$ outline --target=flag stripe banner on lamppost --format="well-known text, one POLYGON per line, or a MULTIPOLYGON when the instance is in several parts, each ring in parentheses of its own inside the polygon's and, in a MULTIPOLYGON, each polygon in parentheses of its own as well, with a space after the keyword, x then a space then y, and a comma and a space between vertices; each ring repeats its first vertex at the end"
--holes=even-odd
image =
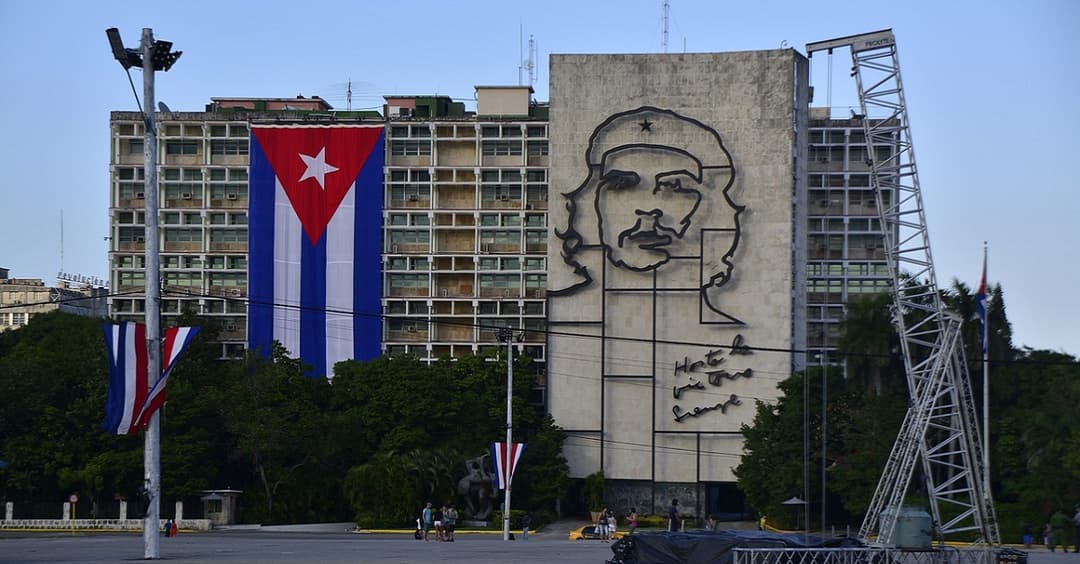
POLYGON ((101 428, 112 434, 121 435, 135 435, 138 429, 136 423, 140 409, 147 397, 147 360, 146 329, 145 325, 133 322, 117 324, 107 324, 103 326, 109 363, 109 378, 104 420, 101 428))
POLYGON ((148 390, 147 375, 148 371, 146 329, 144 324, 133 322, 117 324, 107 324, 103 327, 106 340, 110 371, 106 404, 106 413, 102 428, 110 433, 120 435, 135 435, 139 429, 145 428, 151 415, 165 403, 165 387, 172 369, 180 355, 192 341, 199 328, 195 327, 174 327, 167 329, 165 337, 165 365, 161 375, 152 388, 148 390))
POLYGON ((199 327, 171 327, 166 330, 164 346, 164 367, 161 376, 148 393, 136 423, 138 428, 145 428, 151 415, 162 407, 166 399, 165 388, 170 374, 178 358, 191 342, 198 331, 199 327))
POLYGON ((500 442, 496 442, 492 444, 492 459, 494 467, 495 480, 494 484, 497 490, 509 489, 514 472, 526 445, 523 443, 509 443, 509 448, 507 448, 507 443, 500 442))

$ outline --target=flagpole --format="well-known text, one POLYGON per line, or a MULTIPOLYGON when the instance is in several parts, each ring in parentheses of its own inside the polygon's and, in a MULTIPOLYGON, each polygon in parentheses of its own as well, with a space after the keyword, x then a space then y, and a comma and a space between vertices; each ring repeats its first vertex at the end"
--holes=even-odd
MULTIPOLYGON (((143 69, 144 103, 143 110, 145 131, 144 154, 145 234, 144 238, 146 265, 144 282, 145 292, 145 320, 147 328, 147 369, 148 389, 152 388, 161 373, 161 341, 160 312, 158 216, 157 147, 154 88, 155 66, 153 62, 154 44, 152 28, 143 28, 141 42, 143 69)), ((160 487, 160 436, 159 413, 155 411, 147 424, 144 440, 144 484, 150 500, 143 524, 144 559, 159 559, 160 487)))
MULTIPOLYGON (((989 300, 984 297, 984 320, 982 327, 983 404, 984 473, 985 485, 985 491, 984 495, 988 500, 991 494, 990 463, 990 435, 989 412, 989 368, 988 355, 989 343, 988 339, 990 318, 989 311, 989 300)), ((987 265, 987 242, 984 240, 984 259, 982 283, 985 285, 987 265)))
POLYGON ((500 337, 505 338, 507 345, 507 386, 506 433, 506 449, 507 455, 504 463, 506 476, 505 483, 505 492, 503 516, 503 540, 508 542, 510 533, 511 484, 511 465, 513 444, 512 439, 512 396, 513 374, 512 364, 513 348, 513 333, 511 329, 507 328, 500 331, 500 337))

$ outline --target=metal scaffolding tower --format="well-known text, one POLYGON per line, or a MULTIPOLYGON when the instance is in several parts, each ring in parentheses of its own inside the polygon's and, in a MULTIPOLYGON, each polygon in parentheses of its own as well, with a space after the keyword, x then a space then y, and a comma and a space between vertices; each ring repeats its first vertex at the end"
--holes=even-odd
POLYGON ((917 462, 921 462, 921 472, 930 503, 936 537, 943 539, 954 534, 977 537, 977 543, 997 544, 1001 543, 982 451, 978 422, 960 335, 962 319, 944 306, 936 280, 894 37, 890 29, 807 44, 807 55, 842 48, 850 49, 861 111, 851 117, 862 120, 867 146, 867 160, 882 228, 894 299, 893 320, 900 336, 911 402, 860 529, 860 538, 883 545, 894 544, 894 529, 917 462))

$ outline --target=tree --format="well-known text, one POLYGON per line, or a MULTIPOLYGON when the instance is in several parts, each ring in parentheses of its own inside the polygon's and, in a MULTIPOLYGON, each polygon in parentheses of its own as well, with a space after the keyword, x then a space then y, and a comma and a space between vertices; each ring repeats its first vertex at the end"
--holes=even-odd
MULTIPOLYGON (((873 395, 880 396, 886 393, 886 386, 883 380, 883 371, 893 363, 896 356, 894 352, 900 347, 890 311, 893 300, 889 293, 877 293, 848 302, 845 318, 841 323, 842 336, 840 342, 840 349, 844 352, 849 375, 859 380, 873 395)), ((891 378, 888 387, 890 393, 905 385, 906 380, 891 378)))

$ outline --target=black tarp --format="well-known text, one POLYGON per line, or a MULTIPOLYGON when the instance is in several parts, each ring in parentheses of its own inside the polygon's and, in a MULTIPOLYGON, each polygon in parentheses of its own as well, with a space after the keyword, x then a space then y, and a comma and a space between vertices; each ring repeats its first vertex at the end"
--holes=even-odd
POLYGON ((836 538, 826 539, 813 535, 773 533, 769 532, 729 530, 717 531, 702 530, 683 532, 637 533, 625 536, 612 545, 613 557, 609 562, 617 564, 732 564, 735 548, 839 548, 864 546, 858 540, 850 538, 836 538))

